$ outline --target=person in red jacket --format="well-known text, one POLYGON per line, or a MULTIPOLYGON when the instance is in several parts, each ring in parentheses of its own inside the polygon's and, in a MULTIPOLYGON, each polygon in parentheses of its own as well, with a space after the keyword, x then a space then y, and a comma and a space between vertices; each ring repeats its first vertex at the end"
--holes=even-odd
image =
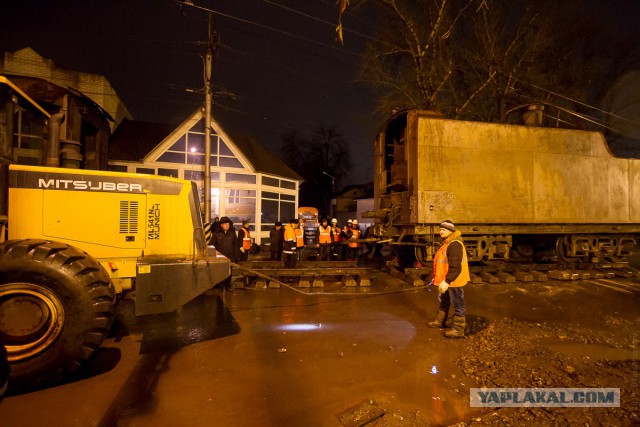
POLYGON ((470 281, 470 277, 466 250, 461 236, 461 232, 456 230, 452 221, 446 220, 440 224, 439 234, 443 240, 442 245, 435 254, 434 258, 433 279, 431 283, 439 288, 439 309, 436 319, 428 324, 429 327, 438 328, 444 327, 447 319, 450 303, 454 308, 453 328, 444 332, 444 336, 450 338, 464 338, 466 325, 465 314, 466 306, 463 287, 470 281))

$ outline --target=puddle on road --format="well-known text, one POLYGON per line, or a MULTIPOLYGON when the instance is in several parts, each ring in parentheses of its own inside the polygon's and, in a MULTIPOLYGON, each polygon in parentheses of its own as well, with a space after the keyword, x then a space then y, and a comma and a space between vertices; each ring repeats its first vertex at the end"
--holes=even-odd
POLYGON ((544 346, 552 351, 561 353, 576 357, 588 357, 595 360, 638 360, 640 355, 640 351, 636 349, 634 350, 631 349, 617 348, 601 344, 594 344, 574 343, 548 343, 544 346))

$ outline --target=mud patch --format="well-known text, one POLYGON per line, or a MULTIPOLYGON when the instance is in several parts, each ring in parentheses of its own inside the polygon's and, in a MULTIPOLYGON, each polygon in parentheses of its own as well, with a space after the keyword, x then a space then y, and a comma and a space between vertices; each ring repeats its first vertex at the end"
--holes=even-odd
POLYGON ((621 388, 621 408, 508 408, 484 410, 455 426, 483 425, 640 425, 640 402, 638 386, 640 378, 637 339, 633 324, 629 322, 614 334, 610 334, 573 325, 569 327, 504 319, 496 322, 466 340, 463 355, 456 362, 468 378, 471 387, 510 387, 514 388, 555 387, 579 388, 594 387, 621 388))

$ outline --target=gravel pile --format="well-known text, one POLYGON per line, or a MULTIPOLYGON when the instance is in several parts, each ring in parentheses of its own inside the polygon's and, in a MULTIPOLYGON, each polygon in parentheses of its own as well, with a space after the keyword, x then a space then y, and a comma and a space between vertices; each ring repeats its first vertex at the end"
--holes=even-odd
POLYGON ((603 387, 621 388, 621 408, 487 408, 486 413, 455 426, 484 425, 514 426, 527 425, 598 425, 625 426, 640 425, 639 387, 640 373, 637 357, 638 348, 632 323, 618 321, 616 333, 611 335, 601 332, 576 327, 566 328, 540 323, 535 324, 505 319, 486 326, 470 324, 471 328, 482 329, 466 339, 464 353, 456 362, 475 387, 503 387, 526 388, 543 387, 564 388, 603 387), (604 346, 625 350, 634 357, 627 360, 610 360, 597 354, 604 346), (587 350, 595 345, 596 351, 572 352, 562 352, 562 343, 566 343, 568 348, 583 345, 587 350), (548 348, 544 343, 560 343, 560 347, 548 348))

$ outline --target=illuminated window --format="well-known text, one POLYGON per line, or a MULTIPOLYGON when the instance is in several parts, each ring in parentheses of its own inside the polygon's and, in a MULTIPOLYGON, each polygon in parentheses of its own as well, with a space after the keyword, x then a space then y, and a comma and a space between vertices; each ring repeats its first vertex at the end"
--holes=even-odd
POLYGON ((232 189, 225 189, 225 215, 229 217, 233 222, 240 223, 244 220, 247 220, 251 223, 255 223, 256 199, 256 190, 232 189))

